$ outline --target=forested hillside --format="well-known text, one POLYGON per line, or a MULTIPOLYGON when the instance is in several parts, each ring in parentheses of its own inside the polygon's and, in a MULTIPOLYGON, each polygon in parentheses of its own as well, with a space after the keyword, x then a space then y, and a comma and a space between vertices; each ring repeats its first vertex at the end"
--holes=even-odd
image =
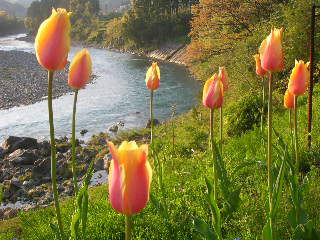
POLYGON ((25 17, 26 13, 26 8, 20 4, 18 3, 13 3, 7 0, 0 0, 0 10, 8 12, 8 13, 17 17, 25 17))
POLYGON ((0 36, 14 33, 25 30, 24 29, 24 25, 22 21, 18 19, 14 16, 5 11, 1 10, 0 11, 0 36))
MULTIPOLYGON (((217 70, 218 66, 228 66, 228 71, 233 89, 233 94, 229 97, 238 99, 242 95, 255 91, 261 87, 261 81, 255 76, 254 69, 254 60, 252 56, 257 53, 261 42, 270 31, 272 27, 280 27, 284 28, 284 44, 286 60, 285 66, 285 70, 277 76, 276 86, 282 93, 286 87, 288 78, 296 59, 301 59, 308 62, 309 56, 310 32, 312 0, 206 0, 202 0, 199 4, 194 6, 192 10, 193 16, 190 33, 191 43, 188 47, 188 51, 192 70, 200 79, 206 79, 210 76, 217 70)), ((319 49, 319 43, 317 34, 316 45, 316 49, 319 49)), ((319 55, 317 50, 315 63, 319 61, 319 55)), ((319 29, 319 21, 315 29, 319 29)))

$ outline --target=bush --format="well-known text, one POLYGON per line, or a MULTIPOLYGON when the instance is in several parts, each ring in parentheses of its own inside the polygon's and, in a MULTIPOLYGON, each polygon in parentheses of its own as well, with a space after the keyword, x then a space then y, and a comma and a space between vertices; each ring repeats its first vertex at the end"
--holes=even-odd
MULTIPOLYGON (((260 125, 262 101, 262 97, 257 94, 250 94, 243 97, 238 101, 234 103, 229 105, 226 114, 226 127, 227 127, 226 131, 229 136, 238 136, 247 131, 253 129, 255 125, 260 125)), ((268 110, 265 108, 265 112, 268 110)))

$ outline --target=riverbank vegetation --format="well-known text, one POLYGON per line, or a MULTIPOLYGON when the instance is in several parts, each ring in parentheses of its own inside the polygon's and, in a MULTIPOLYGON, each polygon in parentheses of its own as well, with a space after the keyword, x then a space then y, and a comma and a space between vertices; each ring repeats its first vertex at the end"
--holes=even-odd
MULTIPOLYGON (((208 111, 201 106, 197 106, 189 113, 168 121, 155 128, 155 141, 158 154, 164 166, 164 174, 165 196, 159 188, 158 176, 155 172, 151 190, 154 199, 165 200, 168 206, 168 217, 162 215, 158 208, 157 201, 151 201, 144 211, 134 217, 135 226, 134 233, 134 239, 201 239, 191 221, 195 217, 210 223, 210 215, 205 197, 206 187, 204 177, 212 178, 212 161, 208 145, 209 129, 208 125, 209 117, 208 111)), ((240 196, 241 200, 237 211, 222 224, 222 230, 226 240, 239 238, 243 240, 259 239, 266 217, 265 204, 267 200, 267 174, 263 141, 260 129, 257 124, 252 124, 252 130, 247 131, 242 125, 241 135, 230 137, 224 134, 223 160, 231 181, 233 185, 241 188, 240 196)), ((320 228, 320 194, 318 184, 320 176, 318 147, 320 143, 320 139, 317 133, 320 129, 320 125, 316 124, 314 130, 312 151, 307 150, 306 132, 307 119, 306 95, 299 101, 299 113, 300 125, 299 140, 301 144, 300 153, 303 171, 306 177, 304 181, 304 206, 310 215, 308 219, 314 221, 318 229, 320 228)), ((90 198, 87 233, 85 239, 124 239, 124 233, 123 229, 124 221, 123 217, 113 211, 109 201, 107 186, 103 186, 90 189, 90 198)), ((0 222, 0 239, 6 240, 15 237, 22 239, 54 239, 54 234, 50 228, 49 223, 54 221, 54 208, 47 208, 29 212, 21 212, 18 218, 0 222)), ((290 196, 288 193, 289 185, 285 184, 283 188, 283 199, 280 205, 276 224, 279 232, 280 239, 292 239, 293 231, 287 219, 288 213, 291 208, 290 196)), ((106 135, 94 136, 91 141, 91 148, 101 151, 106 152, 108 147, 98 139, 104 137, 118 144, 123 140, 135 140, 140 143, 148 143, 148 130, 133 130, 128 132, 123 132, 115 139, 111 139, 106 135)), ((282 98, 277 98, 276 102, 279 107, 274 112, 274 130, 279 133, 291 150, 288 120, 288 112, 282 108, 282 98)), ((62 213, 65 226, 69 225, 73 209, 73 199, 62 202, 62 213)), ((225 110, 227 119, 235 115, 241 116, 242 112, 236 112, 231 107, 225 110)), ((315 90, 315 99, 320 98, 320 90, 318 85, 315 90)), ((320 118, 319 112, 315 111, 314 121, 318 122, 320 118)), ((315 109, 320 108, 319 101, 315 101, 315 109)), ((279 145, 279 139, 274 139, 274 145, 279 145)), ((153 170, 154 164, 151 160, 153 170)), ((276 158, 280 157, 275 153, 276 158)))
POLYGON ((0 11, 0 36, 4 35, 13 34, 20 31, 23 31, 24 27, 23 21, 20 19, 19 19, 5 11, 1 10, 0 11))

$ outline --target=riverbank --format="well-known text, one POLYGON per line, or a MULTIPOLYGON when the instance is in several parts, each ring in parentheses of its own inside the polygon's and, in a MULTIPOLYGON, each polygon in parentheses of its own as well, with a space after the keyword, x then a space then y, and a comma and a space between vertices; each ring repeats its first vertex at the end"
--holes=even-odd
MULTIPOLYGON (((35 55, 30 53, 19 51, 0 51, 0 86, 1 84, 0 93, 0 109, 7 109, 16 106, 33 104, 46 98, 47 94, 48 81, 47 78, 47 71, 39 65, 35 55)), ((73 91, 67 84, 68 66, 63 70, 57 71, 54 76, 54 80, 53 97, 56 98, 73 91)))
MULTIPOLYGON (((154 133, 158 159, 163 165, 163 171, 164 195, 160 188, 158 180, 159 175, 151 157, 149 158, 153 171, 153 179, 151 187, 152 198, 143 212, 134 216, 135 229, 134 238, 147 239, 180 240, 200 238, 193 225, 193 219, 197 218, 209 223, 211 215, 205 196, 206 188, 205 177, 212 180, 212 156, 208 149, 209 127, 209 110, 200 106, 185 114, 179 116, 156 127, 154 133), (159 201, 168 205, 168 217, 164 216, 159 201)), ((267 190, 267 172, 263 161, 265 152, 264 144, 260 144, 262 137, 259 127, 245 132, 239 136, 229 137, 224 131, 223 156, 223 161, 230 180, 230 189, 241 189, 239 209, 223 225, 226 239, 253 239, 260 236, 264 225, 268 218, 265 208, 265 203, 268 199, 267 190)), ((108 186, 105 185, 89 189, 90 199, 86 237, 90 239, 120 239, 124 234, 124 217, 113 210, 109 201, 108 186)), ((19 213, 17 218, 0 222, 0 239, 6 240, 15 238, 24 239, 54 239, 54 234, 50 227, 50 222, 54 221, 54 210, 52 206, 42 209, 19 213)), ((304 193, 304 205, 309 214, 309 219, 317 222, 318 228, 320 223, 317 219, 320 213, 320 196, 318 183, 320 178, 318 151, 309 152, 305 146, 305 129, 300 128, 302 132, 298 136, 301 143, 301 154, 303 163, 310 166, 308 174, 308 187, 304 193)), ((277 215, 277 230, 282 239, 291 239, 293 231, 288 222, 287 217, 292 205, 289 195, 284 190, 277 215)), ((277 111, 274 114, 274 129, 282 134, 286 143, 290 144, 290 137, 287 112, 277 111)), ((69 234, 70 219, 74 212, 74 198, 61 201, 62 217, 67 234, 69 234)), ((127 132, 113 140, 117 146, 123 140, 136 140, 139 145, 148 142, 147 134, 140 131, 127 132)), ((307 119, 301 118, 307 114, 306 102, 302 101, 299 116, 302 125, 306 125, 307 119)), ((105 154, 108 150, 104 143, 99 143, 99 136, 91 142, 97 145, 101 144, 100 155, 105 154)), ((315 133, 320 130, 317 125, 313 140, 316 147, 319 142, 319 136, 315 133)), ((320 117, 319 112, 314 112, 316 120, 320 117)), ((219 124, 215 124, 215 132, 219 131, 219 124)), ((278 139, 274 138, 274 142, 278 147, 278 139)), ((230 110, 226 108, 225 113, 230 110)), ((219 197, 221 192, 219 187, 219 197)))

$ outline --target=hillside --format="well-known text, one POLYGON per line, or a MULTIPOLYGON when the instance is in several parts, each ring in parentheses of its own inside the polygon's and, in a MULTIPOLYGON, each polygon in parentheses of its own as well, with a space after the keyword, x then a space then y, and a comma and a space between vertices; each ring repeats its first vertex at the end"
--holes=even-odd
POLYGON ((5 11, 12 15, 16 16, 17 17, 25 17, 26 13, 26 8, 20 4, 18 3, 14 3, 4 0, 0 0, 0 10, 4 10, 5 11))
POLYGON ((19 4, 25 7, 26 8, 28 8, 30 5, 34 0, 8 0, 6 1, 14 4, 19 4))

